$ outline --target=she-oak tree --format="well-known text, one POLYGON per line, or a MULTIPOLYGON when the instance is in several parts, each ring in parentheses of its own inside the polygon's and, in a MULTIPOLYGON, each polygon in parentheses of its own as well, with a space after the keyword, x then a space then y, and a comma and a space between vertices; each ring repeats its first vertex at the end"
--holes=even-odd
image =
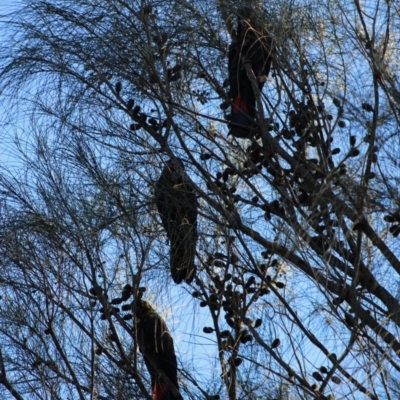
POLYGON ((400 209, 398 152, 400 119, 400 7, 394 1, 239 1, 32 0, 23 2, 15 13, 3 15, 1 25, 6 37, 1 47, 0 80, 3 155, 0 179, 1 206, 0 325, 0 398, 10 399, 151 399, 151 381, 139 348, 132 298, 148 300, 165 320, 174 339, 180 395, 186 399, 397 399, 400 391, 399 333, 400 209), (196 276, 191 283, 174 284, 170 270, 170 244, 156 205, 156 184, 168 160, 181 161, 197 199, 196 276), (228 49, 236 34, 240 17, 260 44, 268 42, 273 65, 263 86, 245 56, 238 60, 239 75, 250 83, 255 99, 254 126, 248 139, 229 135, 233 105, 228 76, 228 49))

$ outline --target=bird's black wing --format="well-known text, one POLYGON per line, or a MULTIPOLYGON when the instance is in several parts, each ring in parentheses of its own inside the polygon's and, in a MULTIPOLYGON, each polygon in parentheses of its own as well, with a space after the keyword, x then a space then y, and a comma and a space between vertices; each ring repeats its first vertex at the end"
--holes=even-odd
POLYGON ((141 301, 142 306, 138 308, 136 313, 137 319, 137 332, 138 346, 144 357, 145 363, 151 377, 152 388, 155 399, 160 400, 176 400, 169 388, 169 384, 164 381, 161 372, 164 374, 175 388, 179 390, 177 375, 177 362, 174 349, 174 345, 172 337, 165 322, 146 301, 141 301))
POLYGON ((156 203, 165 229, 170 242, 170 268, 173 279, 176 283, 180 283, 184 280, 189 283, 194 279, 196 269, 194 260, 197 240, 197 214, 198 202, 194 191, 190 184, 183 177, 183 167, 179 174, 171 164, 167 163, 156 185, 156 203))
POLYGON ((229 134, 239 138, 249 138, 253 135, 255 127, 256 101, 255 95, 246 71, 243 65, 243 61, 249 62, 258 81, 258 86, 261 91, 265 81, 269 73, 272 61, 271 52, 271 39, 266 36, 262 36, 261 32, 257 32, 247 23, 239 17, 237 31, 237 41, 230 45, 228 67, 230 87, 229 95, 232 100, 231 122, 229 134))

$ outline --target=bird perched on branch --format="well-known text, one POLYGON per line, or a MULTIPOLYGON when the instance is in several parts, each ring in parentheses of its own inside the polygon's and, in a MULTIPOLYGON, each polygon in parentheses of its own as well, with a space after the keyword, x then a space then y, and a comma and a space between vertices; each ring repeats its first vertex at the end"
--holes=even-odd
POLYGON ((160 177, 156 185, 155 195, 157 207, 170 242, 170 266, 172 277, 175 283, 181 283, 184 279, 188 284, 192 281, 195 275, 196 269, 194 261, 196 248, 197 236, 197 214, 198 202, 193 188, 189 182, 184 169, 183 163, 176 159, 167 161, 160 177))
POLYGON ((154 400, 177 400, 179 397, 174 396, 174 392, 179 394, 179 388, 177 378, 177 362, 175 354, 173 340, 165 322, 147 301, 141 300, 136 300, 133 305, 133 309, 135 316, 137 339, 138 348, 143 355, 146 366, 151 377, 152 392, 154 400))
POLYGON ((248 62, 250 64, 258 83, 258 88, 261 91, 270 71, 272 60, 272 39, 255 23, 256 19, 255 12, 247 7, 238 12, 236 35, 232 34, 232 42, 229 49, 229 54, 228 67, 230 88, 229 95, 232 101, 232 106, 230 130, 229 134, 238 138, 250 138, 255 127, 256 99, 250 80, 244 67, 244 63, 248 62))

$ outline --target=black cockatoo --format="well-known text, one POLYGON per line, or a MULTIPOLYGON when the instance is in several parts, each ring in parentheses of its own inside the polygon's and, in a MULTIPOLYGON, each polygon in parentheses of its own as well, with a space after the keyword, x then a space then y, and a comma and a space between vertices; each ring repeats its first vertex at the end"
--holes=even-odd
POLYGON ((151 377, 152 392, 154 400, 177 400, 170 387, 171 383, 178 392, 179 390, 177 378, 177 362, 175 354, 173 340, 165 322, 157 313, 147 301, 141 300, 136 300, 133 305, 133 309, 136 319, 137 343, 140 351, 143 355, 146 366, 151 377), (168 378, 169 382, 164 381, 163 374, 168 378))
POLYGON ((157 207, 170 242, 170 266, 172 277, 175 283, 181 283, 184 279, 188 284, 192 281, 195 275, 196 269, 194 261, 196 248, 197 236, 197 210, 198 204, 196 196, 192 186, 188 183, 188 179, 184 171, 184 167, 181 161, 176 159, 167 161, 160 177, 156 185, 155 195, 157 207))
POLYGON ((272 39, 255 26, 252 25, 254 12, 246 8, 239 13, 236 34, 236 40, 231 43, 229 50, 229 56, 228 65, 230 89, 229 96, 232 101, 231 121, 229 134, 238 138, 250 138, 253 133, 252 130, 255 126, 256 98, 242 61, 249 62, 254 73, 258 81, 258 87, 261 90, 269 73, 272 61, 271 51, 272 49, 272 39))

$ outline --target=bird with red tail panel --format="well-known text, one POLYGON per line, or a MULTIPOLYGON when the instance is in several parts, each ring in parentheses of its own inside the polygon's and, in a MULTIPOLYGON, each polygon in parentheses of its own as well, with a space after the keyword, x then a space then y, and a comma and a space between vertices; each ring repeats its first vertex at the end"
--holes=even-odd
POLYGON ((228 63, 229 81, 230 87, 229 96, 232 101, 231 113, 229 126, 230 128, 229 134, 237 138, 251 138, 255 133, 257 126, 255 123, 256 109, 256 98, 244 65, 246 62, 250 63, 252 69, 257 80, 259 90, 261 91, 268 76, 271 67, 272 59, 272 41, 270 37, 263 32, 256 20, 255 12, 247 7, 238 12, 236 35, 234 35, 229 50, 228 63))
POLYGON ((174 349, 174 344, 173 339, 164 320, 160 317, 152 306, 146 301, 139 299, 133 303, 133 309, 135 316, 138 348, 143 355, 145 363, 151 378, 151 382, 152 392, 154 400, 181 400, 179 393, 179 387, 177 377, 177 362, 174 349))

